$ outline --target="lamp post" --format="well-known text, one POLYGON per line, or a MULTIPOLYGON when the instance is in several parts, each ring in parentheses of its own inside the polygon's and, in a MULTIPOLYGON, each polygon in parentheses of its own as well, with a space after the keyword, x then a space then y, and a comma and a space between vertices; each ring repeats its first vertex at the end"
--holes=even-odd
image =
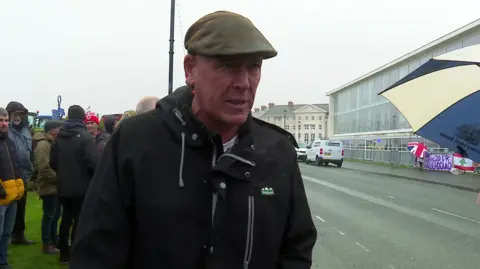
POLYGON ((171 0, 171 4, 170 23, 170 37, 169 41, 170 45, 169 52, 169 67, 168 86, 168 94, 171 94, 173 90, 173 74, 174 44, 174 33, 175 13, 175 0, 171 0))

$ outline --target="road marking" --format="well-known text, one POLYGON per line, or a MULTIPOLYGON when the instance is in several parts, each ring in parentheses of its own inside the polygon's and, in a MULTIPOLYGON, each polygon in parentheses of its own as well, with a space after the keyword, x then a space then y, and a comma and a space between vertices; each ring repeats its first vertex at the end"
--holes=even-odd
POLYGON ((324 224, 325 222, 326 221, 319 216, 316 216, 316 218, 323 222, 324 224))
MULTIPOLYGON (((317 179, 313 177, 302 175, 302 178, 305 180, 343 193, 384 207, 392 209, 398 212, 406 214, 410 216, 414 217, 454 230, 464 235, 471 237, 480 238, 477 227, 465 227, 461 229, 443 217, 436 214, 431 214, 411 208, 404 207, 394 203, 392 199, 387 199, 385 195, 385 200, 379 197, 375 197, 362 192, 351 189, 322 180, 317 179)), ((311 191, 306 187, 307 194, 311 191)))
POLYGON ((391 265, 389 265, 389 268, 391 269, 395 269, 395 267, 391 265))
POLYGON ((370 252, 370 250, 366 248, 366 247, 361 244, 357 242, 356 241, 356 245, 360 247, 366 251, 366 252, 370 252))
POLYGON ((389 198, 394 199, 396 197, 390 196, 388 196, 389 198))
POLYGON ((467 220, 480 224, 480 221, 479 221, 465 217, 451 213, 444 211, 434 208, 432 208, 432 210, 442 213, 453 216, 463 219, 467 220))
POLYGON ((331 228, 343 236, 345 236, 345 233, 344 233, 336 228, 334 227, 331 228))

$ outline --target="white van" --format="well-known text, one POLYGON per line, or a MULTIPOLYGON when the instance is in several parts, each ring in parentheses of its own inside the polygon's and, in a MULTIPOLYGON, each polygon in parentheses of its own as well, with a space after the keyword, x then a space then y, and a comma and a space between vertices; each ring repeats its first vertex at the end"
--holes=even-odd
POLYGON ((327 165, 331 163, 335 164, 337 167, 341 167, 343 163, 344 151, 342 142, 337 140, 316 140, 307 148, 307 154, 306 163, 314 162, 317 166, 322 164, 327 165))

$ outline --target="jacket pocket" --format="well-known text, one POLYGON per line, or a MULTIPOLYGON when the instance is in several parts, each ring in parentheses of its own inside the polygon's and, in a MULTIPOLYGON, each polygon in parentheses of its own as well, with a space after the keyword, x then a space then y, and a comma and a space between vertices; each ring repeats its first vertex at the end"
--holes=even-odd
POLYGON ((0 180, 0 183, 2 187, 5 191, 6 192, 6 196, 4 199, 0 199, 0 205, 7 205, 11 203, 12 201, 17 200, 18 194, 18 189, 16 180, 5 180, 7 181, 0 180))
POLYGON ((248 199, 248 209, 247 228, 246 245, 245 249, 244 264, 244 269, 248 269, 251 259, 253 249, 254 229, 255 206, 255 203, 254 196, 249 196, 248 199))

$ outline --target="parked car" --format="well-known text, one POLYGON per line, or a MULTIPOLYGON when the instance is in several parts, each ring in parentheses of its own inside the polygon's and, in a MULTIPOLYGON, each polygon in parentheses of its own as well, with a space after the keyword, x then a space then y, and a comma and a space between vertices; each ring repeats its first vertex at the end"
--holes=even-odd
POLYGON ((302 142, 297 142, 298 146, 298 148, 296 148, 297 158, 298 161, 306 161, 306 157, 307 147, 306 143, 302 142))
POLYGON ((337 167, 341 167, 343 163, 344 151, 342 142, 337 140, 315 140, 307 150, 307 154, 306 163, 314 162, 317 166, 322 164, 327 166, 330 163, 334 163, 337 167))

